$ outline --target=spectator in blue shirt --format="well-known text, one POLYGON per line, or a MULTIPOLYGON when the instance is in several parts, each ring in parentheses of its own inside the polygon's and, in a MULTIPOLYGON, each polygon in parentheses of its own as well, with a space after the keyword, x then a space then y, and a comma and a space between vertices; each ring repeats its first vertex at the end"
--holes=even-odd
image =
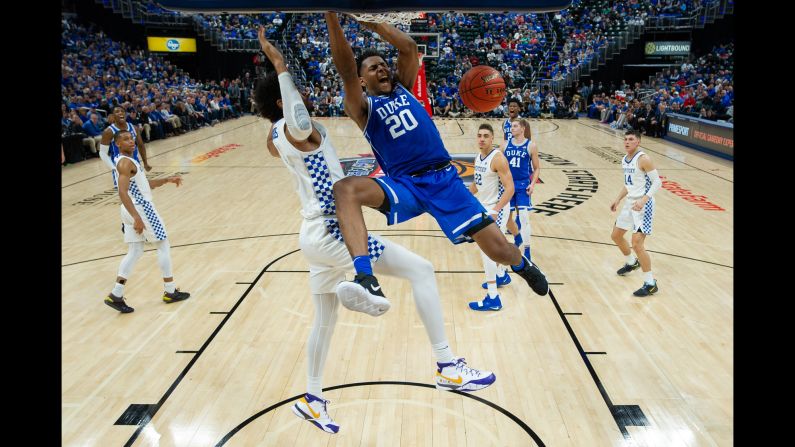
POLYGON ((434 108, 434 113, 438 116, 447 116, 447 115, 451 108, 451 103, 450 99, 447 95, 446 91, 440 87, 441 94, 436 99, 436 104, 434 108))
POLYGON ((541 112, 539 107, 537 104, 535 99, 531 98, 527 106, 527 112, 530 118, 539 118, 541 112))
POLYGON ((97 154, 102 135, 103 126, 99 122, 99 118, 97 113, 91 113, 90 119, 84 122, 82 126, 83 131, 89 136, 84 140, 84 144, 91 150, 92 154, 97 154))

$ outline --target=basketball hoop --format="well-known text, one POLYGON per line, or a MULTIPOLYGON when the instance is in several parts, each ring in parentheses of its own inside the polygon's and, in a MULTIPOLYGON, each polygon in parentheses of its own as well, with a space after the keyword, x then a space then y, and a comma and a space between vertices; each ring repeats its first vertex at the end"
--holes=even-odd
POLYGON ((410 11, 408 12, 374 13, 367 13, 357 12, 348 14, 352 16, 358 21, 362 22, 381 23, 385 23, 393 25, 399 25, 397 24, 407 25, 411 25, 411 20, 421 18, 425 14, 417 11, 410 11))

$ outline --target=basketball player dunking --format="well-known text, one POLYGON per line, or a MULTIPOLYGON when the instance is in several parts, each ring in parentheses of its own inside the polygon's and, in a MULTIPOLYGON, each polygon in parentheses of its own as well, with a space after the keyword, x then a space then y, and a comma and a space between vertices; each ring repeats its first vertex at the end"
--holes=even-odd
POLYGON ((548 283, 544 274, 507 241, 485 209, 467 189, 458 175, 436 127, 422 105, 411 92, 419 69, 416 44, 407 34, 388 24, 361 22, 398 49, 397 71, 393 74, 382 56, 374 50, 366 50, 356 59, 339 23, 336 13, 327 12, 326 17, 333 60, 343 82, 345 111, 364 133, 385 176, 381 178, 348 177, 334 184, 334 192, 341 229, 357 273, 354 281, 341 283, 337 293, 358 295, 369 300, 385 296, 372 271, 368 255, 367 232, 361 207, 365 206, 380 210, 386 217, 389 225, 406 221, 427 212, 433 216, 445 234, 454 244, 474 241, 489 258, 504 265, 511 265, 513 270, 525 279, 536 294, 545 295, 548 291, 548 283))
MULTIPOLYGON (((268 152, 275 157, 280 157, 293 177, 302 206, 301 213, 304 219, 300 230, 299 245, 310 267, 310 287, 315 309, 313 327, 307 343, 307 392, 291 409, 296 415, 328 433, 338 433, 339 425, 330 418, 322 391, 322 375, 337 317, 338 299, 334 289, 353 265, 341 235, 331 186, 345 177, 335 150, 323 126, 311 120, 307 109, 291 78, 281 53, 265 37, 264 28, 260 27, 258 36, 263 51, 276 69, 256 84, 255 101, 260 115, 271 121, 267 142, 268 152)), ((497 379, 492 372, 469 368, 463 360, 454 356, 446 337, 442 312, 432 264, 427 260, 380 236, 367 235, 369 250, 368 256, 377 272, 410 280, 416 307, 425 327, 437 360, 436 387, 445 390, 474 391, 490 386, 497 379)), ((387 311, 391 304, 382 296, 375 301, 357 301, 342 301, 345 307, 377 316, 387 311)))
POLYGON ((653 196, 660 188, 662 183, 658 173, 650 157, 642 151, 638 150, 641 138, 639 131, 631 130, 626 132, 624 140, 624 148, 627 154, 622 160, 624 187, 617 198, 611 205, 611 211, 615 212, 621 200, 626 196, 628 198, 618 216, 611 236, 618 246, 622 254, 626 256, 626 264, 618 270, 617 274, 622 276, 640 267, 644 274, 644 283, 640 289, 636 290, 633 294, 640 297, 648 296, 658 291, 657 281, 653 277, 650 257, 644 246, 646 236, 651 234, 655 202, 653 196), (627 230, 632 230, 632 248, 638 256, 634 256, 624 236, 627 230))

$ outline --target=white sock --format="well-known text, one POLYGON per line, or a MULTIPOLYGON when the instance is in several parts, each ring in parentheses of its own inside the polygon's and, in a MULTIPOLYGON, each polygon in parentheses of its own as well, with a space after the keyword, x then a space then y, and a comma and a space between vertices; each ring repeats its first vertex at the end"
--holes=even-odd
POLYGON ((322 392, 322 386, 321 384, 322 380, 322 376, 315 377, 313 376, 307 376, 307 392, 319 398, 323 399, 322 392))
POLYGON ((636 256, 632 253, 630 253, 630 254, 626 256, 626 264, 629 265, 633 265, 636 261, 637 260, 636 256))
POLYGON ((489 298, 493 299, 497 297, 498 295, 496 282, 487 282, 487 289, 489 298))
POLYGON ((124 288, 124 284, 119 283, 117 282, 114 287, 112 291, 112 294, 117 297, 123 297, 124 288))
POLYGON ((170 282, 164 282, 164 286, 165 292, 170 293, 174 293, 176 289, 174 280, 170 282))
POLYGON ((307 392, 322 399, 322 383, 324 368, 337 319, 339 304, 336 294, 332 293, 312 294, 315 312, 312 329, 306 344, 307 360, 307 392))
POLYGON ((495 298, 497 295, 496 279, 498 275, 498 265, 493 261, 489 258, 481 251, 481 256, 483 261, 487 287, 488 293, 489 298, 495 298))
POLYGON ((447 341, 435 344, 432 344, 433 351, 438 363, 452 363, 455 358, 451 350, 447 341))
POLYGON ((427 260, 401 246, 396 244, 385 238, 380 238, 385 247, 377 262, 373 264, 374 273, 408 279, 411 284, 416 309, 425 328, 432 348, 439 362, 452 362, 453 356, 448 344, 438 289, 436 283, 433 265, 427 260))
POLYGON ((646 284, 653 285, 655 282, 652 272, 653 271, 647 271, 649 272, 644 272, 644 279, 646 284))

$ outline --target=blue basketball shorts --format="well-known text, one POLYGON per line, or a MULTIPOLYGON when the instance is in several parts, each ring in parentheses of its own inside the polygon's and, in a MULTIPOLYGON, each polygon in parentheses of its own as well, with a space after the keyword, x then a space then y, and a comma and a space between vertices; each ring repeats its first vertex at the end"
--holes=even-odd
POLYGON ((529 181, 523 181, 521 182, 514 182, 514 194, 510 201, 510 209, 514 210, 517 209, 524 209, 528 210, 532 209, 531 197, 527 193, 527 188, 530 184, 529 181))
POLYGON ((433 216, 444 233, 455 244, 474 241, 469 235, 495 221, 487 213, 485 209, 466 187, 453 166, 448 167, 416 176, 403 175, 399 176, 387 176, 374 179, 384 191, 389 203, 389 210, 380 210, 386 216, 388 226, 407 221, 426 212, 433 216))

